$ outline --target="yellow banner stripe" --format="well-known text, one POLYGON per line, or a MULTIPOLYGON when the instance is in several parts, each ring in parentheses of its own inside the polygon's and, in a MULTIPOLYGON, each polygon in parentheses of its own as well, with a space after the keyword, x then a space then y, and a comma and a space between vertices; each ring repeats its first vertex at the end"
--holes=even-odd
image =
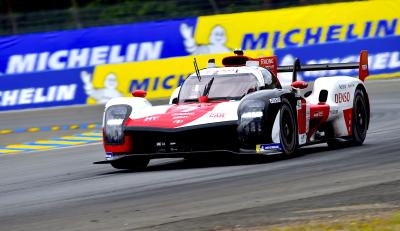
POLYGON ((0 134, 7 134, 12 133, 12 130, 0 130, 0 134))
POLYGON ((70 127, 68 128, 73 129, 77 129, 81 127, 78 125, 70 125, 70 127))
POLYGON ((85 142, 81 142, 67 141, 63 141, 47 140, 39 140, 37 141, 36 142, 36 143, 41 144, 52 144, 69 145, 77 145, 87 143, 85 142))
POLYGON ((28 128, 27 131, 30 132, 37 132, 41 129, 37 127, 32 127, 34 128, 28 128))
POLYGON ((102 133, 98 132, 85 132, 87 133, 82 133, 82 135, 89 136, 102 136, 102 133))
POLYGON ((60 126, 54 126, 50 128, 52 129, 51 130, 55 131, 60 130, 60 126))
POLYGON ((96 141, 100 141, 103 139, 101 138, 97 138, 87 137, 83 137, 67 136, 63 136, 65 137, 61 137, 61 139, 76 140, 84 140, 93 141, 91 140, 96 141))
POLYGON ((396 73, 382 74, 376 75, 372 75, 367 77, 367 81, 369 79, 376 79, 393 78, 400 77, 400 72, 394 72, 396 73))
POLYGON ((13 145, 9 145, 5 147, 8 148, 13 148, 28 149, 39 150, 44 149, 48 149, 58 147, 56 146, 47 146, 31 145, 19 144, 15 144, 13 145))
POLYGON ((86 127, 92 129, 90 128, 94 128, 98 125, 96 124, 90 124, 86 127))
POLYGON ((14 150, 4 149, 0 149, 0 153, 15 153, 23 151, 24 150, 14 150))

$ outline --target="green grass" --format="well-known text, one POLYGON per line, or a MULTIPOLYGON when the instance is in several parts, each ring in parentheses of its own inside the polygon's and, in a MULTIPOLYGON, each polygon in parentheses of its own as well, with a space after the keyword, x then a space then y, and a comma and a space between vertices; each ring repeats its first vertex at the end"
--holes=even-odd
POLYGON ((344 218, 342 219, 336 219, 333 221, 328 221, 324 222, 320 221, 313 221, 303 224, 293 224, 285 226, 280 226, 265 228, 257 228, 253 231, 262 231, 266 230, 271 231, 400 231, 400 212, 395 212, 397 213, 388 214, 376 217, 368 217, 353 219, 344 218))

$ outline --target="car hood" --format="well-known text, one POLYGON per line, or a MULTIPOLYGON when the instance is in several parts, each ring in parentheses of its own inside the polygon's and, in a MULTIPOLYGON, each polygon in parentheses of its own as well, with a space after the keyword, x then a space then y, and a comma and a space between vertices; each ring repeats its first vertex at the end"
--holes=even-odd
POLYGON ((233 121, 237 121, 238 118, 237 111, 239 105, 239 101, 229 101, 225 102, 194 103, 176 104, 178 105, 170 105, 154 106, 147 108, 142 111, 133 113, 125 123, 126 127, 146 127, 169 128, 177 128, 202 125, 207 124, 233 121))

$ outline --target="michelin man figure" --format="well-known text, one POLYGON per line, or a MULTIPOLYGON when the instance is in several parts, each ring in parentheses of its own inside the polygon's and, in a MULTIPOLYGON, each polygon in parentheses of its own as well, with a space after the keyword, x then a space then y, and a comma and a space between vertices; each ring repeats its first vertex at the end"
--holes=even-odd
POLYGON ((117 97, 121 97, 123 96, 117 89, 118 84, 116 75, 113 73, 109 73, 106 77, 104 81, 104 88, 100 88, 96 89, 93 87, 91 74, 90 73, 86 71, 82 71, 81 74, 81 78, 84 84, 84 88, 85 92, 88 96, 92 98, 99 104, 104 104, 111 99, 117 97))
POLYGON ((204 54, 210 54, 221 53, 232 52, 225 44, 227 40, 225 30, 221 25, 216 25, 212 30, 209 37, 209 44, 201 45, 196 43, 193 36, 193 27, 192 27, 184 23, 180 25, 180 32, 184 40, 184 45, 187 52, 193 55, 204 54))

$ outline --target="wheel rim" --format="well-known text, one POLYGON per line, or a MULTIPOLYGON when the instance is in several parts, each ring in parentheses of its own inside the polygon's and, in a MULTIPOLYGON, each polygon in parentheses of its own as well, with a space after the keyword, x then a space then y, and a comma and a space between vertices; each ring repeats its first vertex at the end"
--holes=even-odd
POLYGON ((283 145, 289 149, 288 151, 289 151, 293 148, 294 138, 293 133, 294 135, 294 129, 291 116, 289 112, 285 107, 283 111, 282 109, 282 125, 281 123, 282 129, 281 127, 282 139, 283 145))

